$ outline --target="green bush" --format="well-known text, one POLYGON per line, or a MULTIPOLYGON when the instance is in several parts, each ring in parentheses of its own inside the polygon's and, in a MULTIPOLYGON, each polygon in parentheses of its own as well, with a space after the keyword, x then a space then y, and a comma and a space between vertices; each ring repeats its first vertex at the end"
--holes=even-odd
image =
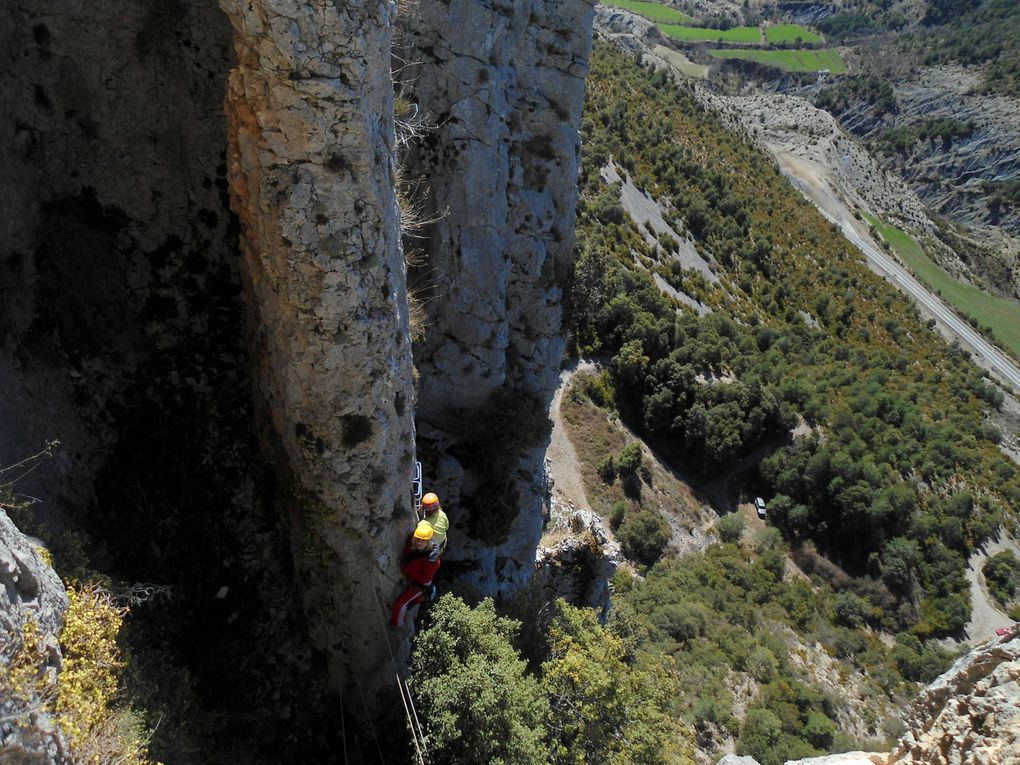
POLYGON ((716 523, 716 527, 722 541, 728 543, 735 543, 740 540, 746 526, 745 518, 738 512, 733 512, 720 517, 716 523))
POLYGON ((617 531, 624 520, 626 515, 627 505, 626 500, 620 500, 615 502, 611 508, 609 516, 609 523, 612 530, 617 531))
POLYGON ((473 609, 454 596, 446 594, 432 607, 428 626, 416 638, 412 651, 410 685, 422 708, 429 710, 423 723, 433 757, 437 764, 479 763, 488 765, 546 763, 544 720, 548 714, 549 704, 536 679, 526 674, 526 664, 512 646, 520 626, 518 622, 497 616, 490 599, 473 609))
POLYGON ((616 461, 619 472, 624 475, 630 475, 636 473, 641 466, 643 457, 641 447, 639 442, 633 441, 623 447, 618 456, 616 461))
POLYGON ((617 466, 613 455, 610 454, 603 457, 599 462, 597 466, 597 470, 600 477, 604 482, 611 484, 615 480, 617 472, 617 466))
POLYGON ((834 598, 833 607, 834 617, 838 623, 851 628, 858 628, 864 625, 870 612, 870 606, 865 600, 853 593, 841 593, 834 598))
POLYGON ((682 602, 674 604, 666 604, 652 614, 651 620, 654 625, 678 642, 685 642, 704 635, 708 619, 706 608, 699 603, 682 602))
POLYGON ((616 533, 622 551, 626 557, 649 566, 654 564, 661 556, 670 539, 670 526, 657 512, 650 510, 641 510, 636 513, 628 513, 626 518, 616 533))
POLYGON ((993 596, 1003 605, 1010 603, 1020 588, 1020 562, 1011 550, 1006 550, 996 554, 985 561, 982 570, 989 589, 993 596))

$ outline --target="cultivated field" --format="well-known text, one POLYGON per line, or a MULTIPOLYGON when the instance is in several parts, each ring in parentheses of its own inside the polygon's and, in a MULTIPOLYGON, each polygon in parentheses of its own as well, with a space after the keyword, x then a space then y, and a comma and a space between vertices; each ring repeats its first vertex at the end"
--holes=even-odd
POLYGON ((694 18, 668 6, 655 2, 649 2, 642 0, 601 0, 604 4, 634 12, 657 23, 676 24, 683 24, 693 22, 694 18))
POLYGON ((869 215, 865 215, 866 219, 890 245, 906 267, 922 282, 956 308, 977 320, 980 325, 990 327, 996 341, 1016 358, 1020 358, 1020 302, 991 295, 975 286, 959 282, 930 259, 910 235, 894 226, 888 225, 869 215))
POLYGON ((660 24, 659 27, 662 32, 673 38, 685 41, 704 41, 711 42, 718 41, 740 43, 761 44, 762 42, 760 30, 756 27, 745 26, 737 27, 726 30, 686 26, 671 24, 660 24))
POLYGON ((766 26, 766 39, 769 44, 794 44, 799 42, 806 44, 823 42, 823 37, 798 24, 778 24, 766 26))
POLYGON ((788 71, 809 72, 826 70, 836 74, 844 72, 848 69, 836 49, 808 50, 758 50, 734 49, 732 50, 709 50, 711 56, 721 59, 731 59, 750 60, 775 66, 788 71))

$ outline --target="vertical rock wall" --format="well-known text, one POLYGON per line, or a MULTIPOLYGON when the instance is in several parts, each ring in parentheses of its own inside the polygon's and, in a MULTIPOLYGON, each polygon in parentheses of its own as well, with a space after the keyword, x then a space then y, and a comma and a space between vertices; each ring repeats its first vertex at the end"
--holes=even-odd
POLYGON ((544 429, 531 415, 548 408, 565 344, 561 330, 563 291, 571 270, 580 143, 578 131, 591 39, 593 3, 588 0, 452 1, 418 3, 407 29, 408 75, 414 100, 435 125, 413 154, 407 176, 428 188, 424 217, 436 220, 430 228, 427 266, 419 276, 428 310, 428 333, 415 359, 422 378, 418 414, 426 464, 453 517, 456 543, 446 557, 477 590, 490 594, 529 578, 542 522, 544 429), (481 427, 496 427, 493 408, 506 410, 507 399, 492 399, 496 392, 512 393, 511 399, 527 404, 509 428, 479 449, 450 412, 461 410, 461 419, 488 420, 481 427), (503 448, 513 452, 503 464, 478 469, 470 452, 503 448), (506 514, 515 514, 509 526, 496 535, 486 533, 494 526, 507 526, 506 514), (491 493, 493 479, 511 483, 491 493))
POLYGON ((388 660, 382 600, 389 603, 400 572, 396 556, 411 524, 410 483, 413 459, 412 376, 405 275, 394 186, 393 96, 390 75, 390 37, 394 7, 387 1, 336 3, 325 0, 281 0, 244 3, 220 0, 235 29, 237 65, 228 82, 231 202, 242 223, 243 273, 257 355, 256 386, 264 424, 263 443, 290 479, 289 497, 294 553, 313 641, 329 653, 331 675, 342 684, 372 682, 388 660))

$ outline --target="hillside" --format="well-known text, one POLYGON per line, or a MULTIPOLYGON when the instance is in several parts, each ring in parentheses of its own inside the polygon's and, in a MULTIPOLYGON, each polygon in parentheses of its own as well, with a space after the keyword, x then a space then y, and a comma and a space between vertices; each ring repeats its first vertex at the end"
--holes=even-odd
MULTIPOLYGON (((810 617, 798 624, 780 565, 759 602, 785 604, 763 621, 725 612, 721 588, 701 607, 689 572, 727 552, 706 553, 706 563, 656 563, 643 583, 621 584, 623 603, 634 603, 648 650, 671 652, 685 665, 706 667, 686 710, 707 752, 727 740, 726 729, 750 747, 747 710, 776 703, 763 687, 735 706, 732 680, 710 692, 711 667, 745 660, 745 648, 715 659, 695 658, 723 633, 752 636, 786 623, 796 630, 834 630, 820 641, 859 666, 888 662, 895 668, 880 693, 894 694, 907 663, 896 664, 879 641, 838 632, 857 625, 899 635, 897 644, 920 652, 931 639, 960 633, 971 614, 965 564, 970 551, 1003 528, 1017 527, 1018 469, 995 447, 1000 436, 987 422, 1002 395, 922 321, 904 297, 869 271, 838 233, 810 207, 763 156, 695 98, 691 88, 603 43, 596 46, 586 104, 574 308, 578 347, 608 358, 604 372, 583 390, 591 405, 609 408, 698 486, 746 454, 770 455, 743 476, 744 491, 768 497, 769 523, 779 529, 812 575, 810 617), (669 602, 696 632, 670 635, 663 609, 669 602)), ((619 509, 616 493, 585 487, 588 500, 620 534, 626 554, 629 523, 648 541, 663 512, 646 503, 644 479, 638 474, 619 509)), ((832 716, 836 712, 802 701, 801 717, 783 723, 787 738, 765 760, 819 746, 805 733, 809 711, 832 716)), ((762 540, 743 552, 751 566, 765 576, 770 542, 762 540)), ((647 566, 663 552, 643 545, 628 553, 647 566)), ((624 460, 618 442, 598 458, 601 467, 624 460)), ((770 646, 780 658, 791 649, 770 646)))
MULTIPOLYGON (((752 133, 757 130, 782 164, 791 152, 798 157, 784 164, 784 171, 806 187, 829 181, 841 203, 862 221, 858 207, 917 240, 925 262, 906 264, 915 273, 932 271, 934 278, 920 277, 961 316, 1016 359, 1020 349, 1006 336, 1020 318, 1020 242, 1016 235, 1015 207, 1008 196, 1017 176, 1020 103, 1007 85, 1016 9, 1009 3, 873 3, 746 4, 741 7, 721 1, 683 6, 697 17, 685 23, 698 27, 758 24, 762 33, 753 50, 737 51, 709 37, 678 39, 642 7, 604 4, 599 13, 600 24, 619 38, 668 62, 687 75, 704 81, 708 91, 730 97, 731 106, 752 133), (1007 302, 1005 324, 964 292, 981 290, 1007 302), (829 111, 837 119, 832 130, 816 131, 821 118, 807 112, 811 104, 829 111), (809 60, 828 51, 838 51, 846 69, 809 60), (980 46, 963 45, 987 31, 980 46), (809 166, 798 161, 809 154, 815 157, 809 166), (777 33, 796 28, 796 37, 777 33)), ((849 212, 841 223, 856 225, 849 212)))

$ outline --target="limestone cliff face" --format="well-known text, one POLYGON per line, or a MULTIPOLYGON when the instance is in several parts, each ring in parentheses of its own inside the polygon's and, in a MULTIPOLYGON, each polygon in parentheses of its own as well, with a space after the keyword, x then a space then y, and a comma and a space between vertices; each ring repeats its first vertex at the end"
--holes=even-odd
POLYGON ((417 355, 422 389, 414 400, 404 266, 398 223, 390 52, 396 5, 383 1, 343 2, 142 0, 97 0, 85 10, 61 0, 30 0, 0 7, 0 104, 0 201, 7 215, 0 229, 0 464, 14 462, 59 437, 64 450, 23 489, 43 499, 44 514, 82 526, 106 549, 114 577, 170 585, 178 596, 160 617, 174 626, 180 661, 193 668, 218 655, 225 665, 198 678, 210 704, 241 699, 263 713, 270 697, 280 718, 317 714, 309 687, 321 675, 296 612, 302 610, 315 646, 327 654, 333 682, 375 676, 388 655, 382 635, 383 610, 399 588, 398 552, 411 523, 408 490, 419 414, 423 460, 456 525, 446 571, 474 591, 490 593, 529 581, 542 520, 544 415, 562 351, 561 304, 572 253, 579 122, 593 8, 589 0, 423 2, 410 9, 406 27, 415 101, 438 125, 413 152, 407 177, 426 176, 427 208, 444 214, 428 231, 428 261, 419 274, 428 290, 429 332, 417 355))
POLYGON ((544 415, 555 386, 564 345, 561 329, 563 292, 571 269, 579 146, 578 130, 591 38, 593 3, 588 0, 534 0, 488 3, 476 0, 416 3, 407 28, 405 58, 411 98, 434 125, 409 158, 408 177, 426 189, 423 217, 432 221, 426 243, 427 265, 416 274, 428 310, 427 333, 414 359, 422 376, 418 407, 419 439, 433 486, 442 494, 456 531, 446 559, 465 584, 486 595, 517 586, 531 575, 545 497, 542 460, 547 430, 544 415), (484 454, 500 448, 510 454, 496 466, 484 454))
POLYGON ((289 476, 289 507, 294 530, 292 544, 314 643, 329 653, 331 673, 343 682, 376 677, 388 657, 380 598, 389 603, 399 571, 396 558, 410 525, 413 451, 411 348, 408 329, 405 273, 394 184, 394 143, 390 52, 393 6, 388 2, 345 3, 299 1, 240 3, 221 2, 234 27, 237 66, 230 76, 228 97, 231 195, 242 224, 243 275, 252 318, 252 345, 258 351, 256 383, 264 420, 263 444, 289 476))

